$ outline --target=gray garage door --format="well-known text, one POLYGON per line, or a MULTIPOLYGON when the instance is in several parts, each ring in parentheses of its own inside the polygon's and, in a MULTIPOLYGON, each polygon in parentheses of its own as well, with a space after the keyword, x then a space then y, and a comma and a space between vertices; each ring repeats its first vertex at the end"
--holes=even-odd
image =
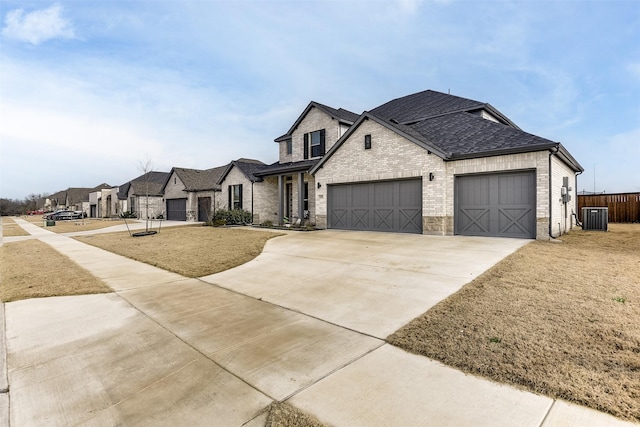
POLYGON ((186 205, 187 199, 166 199, 167 215, 167 219, 177 221, 186 221, 186 205))
POLYGON ((521 238, 536 238, 536 180, 535 171, 467 176, 458 176, 455 180, 455 233, 462 235, 493 236, 521 238))
POLYGON ((338 185, 329 185, 328 190, 328 227, 338 229, 380 231, 412 233, 422 233, 422 181, 418 180, 388 181, 338 185))

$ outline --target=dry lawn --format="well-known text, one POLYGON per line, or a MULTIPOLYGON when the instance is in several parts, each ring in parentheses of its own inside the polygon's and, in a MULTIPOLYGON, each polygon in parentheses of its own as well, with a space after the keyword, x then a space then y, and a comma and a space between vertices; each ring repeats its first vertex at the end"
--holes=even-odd
POLYGON ((610 224, 610 232, 574 231, 562 237, 562 242, 532 242, 510 256, 459 291, 389 337, 389 342, 406 350, 432 358, 464 371, 523 388, 538 393, 574 402, 630 420, 640 421, 640 224, 610 224))
POLYGON ((286 403, 273 402, 269 408, 269 415, 265 427, 325 427, 327 426, 316 419, 316 418, 286 403))
MULTIPOLYGON (((56 221, 55 226, 45 227, 45 229, 57 233, 62 233, 86 231, 101 229, 124 224, 124 220, 101 220, 91 218, 93 219, 85 219, 61 221, 56 221)), ((36 225, 43 226, 44 222, 43 219, 36 225)))
POLYGON ((2 223, 2 237, 28 236, 30 234, 23 230, 12 218, 7 216, 3 216, 0 220, 2 223))
POLYGON ((130 237, 128 233, 113 233, 76 237, 79 241, 152 265, 190 277, 201 277, 226 270, 248 262, 260 254, 268 239, 281 235, 273 232, 246 230, 235 228, 219 228, 199 226, 195 227, 177 227, 162 229, 159 234, 141 237, 130 237))
POLYGON ((38 240, 28 240, 20 242, 6 243, 0 248, 0 300, 6 302, 39 297, 75 295, 112 292, 110 288, 87 271, 48 245, 38 240))

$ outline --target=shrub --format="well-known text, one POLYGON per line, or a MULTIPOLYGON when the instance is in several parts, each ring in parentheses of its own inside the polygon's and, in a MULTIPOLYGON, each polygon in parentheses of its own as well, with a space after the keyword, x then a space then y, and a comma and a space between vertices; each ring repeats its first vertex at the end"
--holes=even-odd
POLYGON ((252 223, 252 217, 251 213, 245 210, 237 209, 229 210, 219 209, 212 217, 212 221, 215 226, 217 221, 224 221, 224 224, 229 225, 244 225, 252 223))
POLYGON ((273 227, 273 221, 269 220, 267 220, 259 224, 263 227, 273 227))

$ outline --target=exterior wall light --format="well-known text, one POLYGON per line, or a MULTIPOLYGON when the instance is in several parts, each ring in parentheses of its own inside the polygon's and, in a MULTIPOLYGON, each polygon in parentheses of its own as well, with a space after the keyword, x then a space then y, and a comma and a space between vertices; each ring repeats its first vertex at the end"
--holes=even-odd
POLYGON ((321 188, 321 184, 319 181, 317 184, 317 188, 320 189, 321 188))
POLYGON ((429 179, 429 181, 433 181, 435 177, 433 173, 431 172, 430 172, 428 177, 429 179))

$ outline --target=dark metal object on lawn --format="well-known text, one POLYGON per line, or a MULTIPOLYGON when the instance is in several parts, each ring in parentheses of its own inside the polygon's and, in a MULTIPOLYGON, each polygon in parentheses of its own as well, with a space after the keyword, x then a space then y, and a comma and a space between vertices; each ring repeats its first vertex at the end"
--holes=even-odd
POLYGON ((144 231, 140 232, 132 233, 132 237, 140 237, 144 236, 153 235, 157 234, 157 231, 153 230, 148 230, 150 231, 144 231))

